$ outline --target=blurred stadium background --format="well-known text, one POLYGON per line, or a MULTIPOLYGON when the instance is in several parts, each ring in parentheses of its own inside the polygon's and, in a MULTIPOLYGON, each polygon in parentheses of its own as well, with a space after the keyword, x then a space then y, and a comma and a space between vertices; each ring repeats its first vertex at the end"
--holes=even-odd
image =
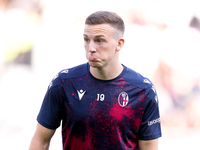
MULTIPOLYGON (((152 80, 158 92, 163 136, 159 140, 159 150, 186 150, 190 149, 195 150, 200 149, 199 143, 200 135, 200 69, 198 68, 200 64, 199 51, 200 53, 200 12, 198 0, 105 0, 98 1, 86 0, 76 0, 72 1, 66 0, 0 0, 0 149, 4 150, 17 149, 28 149, 32 137, 35 130, 36 122, 36 118, 48 85, 56 73, 62 69, 74 66, 86 62, 82 36, 85 18, 91 13, 98 10, 105 10, 114 11, 120 15, 124 20, 126 25, 125 38, 126 42, 124 47, 121 51, 121 62, 138 72, 152 80)), ((61 129, 59 128, 52 140, 50 150, 55 150, 62 149, 61 134, 61 129)))

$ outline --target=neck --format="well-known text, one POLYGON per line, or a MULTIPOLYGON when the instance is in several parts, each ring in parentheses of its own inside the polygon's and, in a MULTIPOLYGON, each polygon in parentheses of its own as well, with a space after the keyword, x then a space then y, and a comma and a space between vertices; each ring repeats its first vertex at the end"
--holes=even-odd
POLYGON ((118 64, 111 67, 112 66, 106 67, 106 66, 102 68, 95 68, 90 66, 90 71, 93 76, 98 79, 105 80, 110 80, 115 78, 120 75, 123 70, 123 66, 119 63, 118 64))

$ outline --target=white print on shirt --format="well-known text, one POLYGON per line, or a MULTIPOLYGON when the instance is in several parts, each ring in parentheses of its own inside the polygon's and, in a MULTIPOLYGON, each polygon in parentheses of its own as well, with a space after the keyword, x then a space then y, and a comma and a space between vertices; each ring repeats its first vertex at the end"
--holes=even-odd
MULTIPOLYGON (((153 88, 151 88, 156 95, 156 90, 154 86, 151 87, 153 88)), ((158 97, 159 96, 155 95, 155 101, 158 102, 158 97)))
POLYGON ((68 70, 66 69, 61 72, 62 73, 68 73, 68 70))
POLYGON ((144 83, 146 83, 151 84, 149 80, 148 79, 144 79, 143 82, 144 83))
POLYGON ((83 91, 82 89, 79 91, 77 90, 79 98, 80 101, 84 95, 86 91, 83 91))
POLYGON ((153 85, 151 89, 155 92, 153 93, 156 93, 156 90, 154 86, 153 85))
POLYGON ((158 118, 152 121, 148 121, 148 126, 150 126, 157 123, 160 123, 160 118, 158 118))
POLYGON ((58 76, 58 74, 56 74, 56 75, 52 80, 49 85, 49 90, 50 88, 53 84, 53 82, 58 76))
POLYGON ((156 94, 155 98, 155 101, 158 102, 158 96, 156 94))
POLYGON ((105 94, 97 94, 97 98, 96 101, 100 101, 98 100, 103 101, 104 101, 105 97, 105 94))

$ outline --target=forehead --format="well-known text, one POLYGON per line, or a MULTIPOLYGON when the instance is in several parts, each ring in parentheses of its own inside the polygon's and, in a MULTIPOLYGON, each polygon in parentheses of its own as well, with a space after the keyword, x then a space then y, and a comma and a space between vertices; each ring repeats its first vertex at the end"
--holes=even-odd
POLYGON ((109 36, 113 34, 115 29, 110 25, 109 24, 105 24, 91 25, 86 24, 84 30, 84 36, 101 36, 99 35, 104 36, 109 36))

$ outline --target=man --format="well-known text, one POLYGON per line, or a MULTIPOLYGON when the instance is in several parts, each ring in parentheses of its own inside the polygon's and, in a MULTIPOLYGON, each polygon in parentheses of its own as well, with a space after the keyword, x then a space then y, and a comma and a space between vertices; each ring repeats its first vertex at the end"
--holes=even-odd
POLYGON ((124 35, 124 22, 118 15, 112 12, 103 11, 99 11, 92 14, 86 19, 84 33, 84 41, 86 56, 88 63, 68 69, 63 70, 56 75, 49 86, 42 105, 41 109, 37 118, 38 124, 30 146, 30 150, 43 150, 48 149, 51 139, 56 129, 59 127, 62 120, 62 128, 63 150, 118 150, 158 150, 158 139, 161 135, 159 111, 158 106, 158 98, 154 87, 150 81, 134 71, 121 64, 119 60, 119 52, 122 48, 124 44, 123 33, 124 35))

